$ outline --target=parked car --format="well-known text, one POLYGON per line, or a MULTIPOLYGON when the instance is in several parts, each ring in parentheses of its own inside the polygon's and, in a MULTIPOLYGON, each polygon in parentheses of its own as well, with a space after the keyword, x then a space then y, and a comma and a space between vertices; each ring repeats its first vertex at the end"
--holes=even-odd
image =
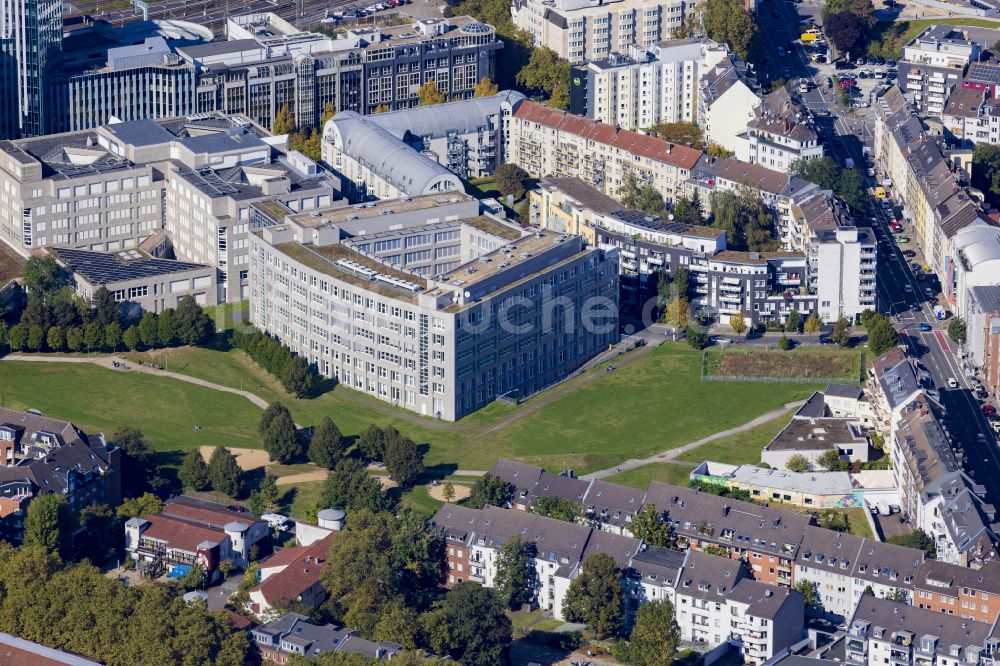
POLYGON ((288 517, 274 513, 265 513, 260 516, 271 528, 286 532, 291 526, 292 522, 288 517))
POLYGON ((910 239, 906 236, 900 236, 899 238, 899 242, 903 244, 909 243, 910 239))

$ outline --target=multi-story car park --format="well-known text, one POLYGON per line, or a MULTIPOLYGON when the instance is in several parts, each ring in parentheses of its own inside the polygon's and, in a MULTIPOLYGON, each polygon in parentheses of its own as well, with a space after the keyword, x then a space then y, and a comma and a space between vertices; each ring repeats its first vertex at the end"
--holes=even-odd
POLYGON ((328 103, 337 111, 356 111, 363 114, 414 107, 419 104, 418 89, 428 81, 434 81, 448 99, 472 98, 475 85, 484 77, 494 77, 495 54, 503 45, 493 28, 468 17, 420 20, 410 24, 384 28, 356 28, 337 38, 300 31, 276 15, 267 13, 233 17, 227 22, 229 41, 179 48, 176 53, 197 71, 195 110, 199 113, 217 111, 245 114, 263 127, 271 128, 275 115, 285 106, 292 113, 298 127, 317 127, 328 103))
POLYGON ((251 234, 250 312, 252 321, 315 365, 322 374, 386 401, 426 415, 455 421, 502 395, 526 397, 563 378, 617 339, 618 253, 585 247, 581 237, 542 231, 531 233, 480 212, 480 203, 468 196, 450 193, 385 201, 291 215, 267 206, 256 206, 250 222, 260 221, 263 227, 251 234))
POLYGON ((531 34, 534 45, 548 47, 556 52, 559 56, 572 62, 605 58, 614 52, 623 53, 632 45, 647 47, 669 38, 693 9, 695 4, 684 0, 616 0, 612 2, 600 2, 593 0, 516 0, 511 9, 515 25, 531 34))
POLYGON ((248 257, 247 237, 250 202, 274 199, 297 211, 329 206, 336 195, 336 181, 304 156, 268 142, 269 135, 245 118, 210 115, 160 121, 144 120, 108 125, 92 130, 0 143, 0 238, 23 255, 38 247, 60 247, 113 252, 136 247, 148 237, 165 230, 173 240, 177 258, 218 269, 219 301, 243 299, 248 257))

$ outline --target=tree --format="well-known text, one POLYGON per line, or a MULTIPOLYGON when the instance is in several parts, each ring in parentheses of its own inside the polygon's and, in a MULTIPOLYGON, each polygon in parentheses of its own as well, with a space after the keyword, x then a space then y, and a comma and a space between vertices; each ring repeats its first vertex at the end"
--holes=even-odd
POLYGON ((743 334, 748 328, 745 317, 742 313, 737 313, 730 316, 729 322, 731 327, 738 336, 742 336, 743 334))
POLYGON ((106 504, 95 504, 84 507, 79 514, 80 529, 76 535, 74 547, 75 555, 81 559, 85 558, 98 565, 111 561, 124 547, 123 531, 121 522, 110 507, 106 504))
MULTIPOLYGON (((273 460, 283 464, 300 457, 305 453, 305 446, 300 437, 295 424, 288 410, 278 402, 268 407, 271 414, 268 422, 261 434, 262 446, 273 460)), ((264 425, 264 418, 269 415, 265 414, 260 425, 264 425)))
POLYGON ((384 492, 380 483, 369 475, 363 464, 355 458, 345 458, 338 463, 328 476, 320 492, 317 508, 340 508, 352 511, 365 509, 375 512, 386 510, 392 506, 392 501, 384 492))
POLYGON ((53 294, 69 284, 69 274, 58 263, 55 257, 51 253, 41 257, 32 256, 27 259, 22 270, 23 281, 29 292, 40 296, 44 298, 53 294))
POLYGON ((128 327, 123 334, 123 341, 126 347, 131 351, 136 351, 141 343, 141 338, 139 332, 138 326, 134 325, 128 327))
POLYGON ((848 467, 848 463, 842 459, 838 450, 831 449, 824 452, 818 456, 817 461, 822 467, 829 471, 847 471, 848 467))
POLYGON ((280 493, 276 481, 276 476, 266 473, 258 489, 253 492, 248 500, 248 504, 252 512, 256 515, 260 515, 272 511, 277 503, 280 493))
POLYGON ((68 556, 70 542, 75 528, 74 516, 64 496, 53 491, 36 496, 29 505, 24 522, 23 546, 39 546, 50 552, 59 552, 68 556))
POLYGON ((681 640, 680 631, 675 618, 675 610, 673 605, 668 599, 659 599, 645 602, 640 606, 628 641, 617 644, 613 649, 613 657, 634 666, 669 666, 673 661, 681 640))
POLYGON ((775 224, 774 213, 765 205, 754 191, 746 187, 741 187, 736 191, 713 192, 710 198, 710 205, 713 219, 712 226, 726 232, 727 246, 734 250, 762 252, 776 250, 780 243, 772 236, 775 224))
POLYGON ((965 344, 967 337, 967 326, 963 318, 955 316, 950 320, 947 331, 950 338, 955 342, 959 344, 965 344))
POLYGON ((24 350, 27 344, 28 336, 28 328, 23 324, 18 324, 11 327, 8 332, 8 344, 11 350, 16 352, 24 350))
POLYGON ((853 51, 858 52, 863 44, 864 40, 864 28, 855 15, 849 12, 841 12, 827 16, 824 20, 824 30, 826 35, 837 50, 842 53, 853 51))
POLYGON ((512 500, 515 489, 513 485, 501 478, 490 474, 486 474, 477 479, 470 492, 468 503, 471 507, 480 509, 487 505, 504 507, 512 500))
POLYGON ((674 205, 674 220, 683 224, 696 225, 703 225, 705 221, 702 216, 702 209, 700 200, 696 192, 693 198, 682 197, 678 199, 674 205))
POLYGON ((815 582, 805 579, 801 579, 795 584, 794 589, 800 593, 804 598, 805 605, 809 611, 815 612, 820 611, 822 606, 820 597, 817 591, 817 586, 815 582))
POLYGON ((532 513, 568 522, 576 522, 583 512, 582 507, 580 503, 553 496, 544 496, 538 498, 531 503, 529 510, 532 513))
POLYGON ((689 346, 697 350, 701 350, 708 346, 709 337, 703 327, 695 323, 690 323, 685 330, 685 338, 689 346))
POLYGON ((90 322, 83 326, 84 345, 89 350, 98 350, 103 347, 104 339, 104 333, 102 327, 95 322, 90 322))
POLYGON ((1000 146, 984 143, 978 143, 973 152, 971 181, 974 187, 983 191, 991 202, 996 202, 1000 193, 1000 150, 1000 146))
POLYGON ((871 321, 871 325, 867 327, 868 343, 869 348, 874 355, 879 356, 896 347, 899 343, 899 336, 889 319, 880 314, 874 316, 871 321))
POLYGON ((513 164, 501 164, 496 169, 494 176, 496 185, 501 194, 505 196, 512 195, 519 198, 523 194, 525 187, 525 181, 529 178, 529 174, 525 170, 518 166, 513 164))
POLYGON ((442 496, 445 502, 451 503, 455 498, 455 492, 454 485, 449 481, 444 483, 442 490, 442 496))
POLYGON ((704 24, 705 32, 709 38, 718 42, 728 44, 735 53, 745 60, 752 60, 752 56, 756 51, 758 36, 758 27, 755 20, 746 10, 743 3, 738 0, 708 0, 705 7, 704 24))
POLYGON ((485 76, 474 86, 474 97, 487 97, 498 94, 499 88, 488 76, 485 76))
POLYGON ((582 572, 571 582, 563 604, 564 616, 568 622, 584 622, 597 639, 605 639, 614 635, 620 630, 624 617, 624 594, 621 583, 621 571, 617 568, 614 558, 605 553, 598 553, 587 558, 583 566, 582 572))
POLYGON ((414 485, 424 470, 423 455, 412 440, 394 429, 388 440, 385 457, 385 465, 391 476, 401 487, 408 488, 414 485))
POLYGON ((231 497, 237 497, 243 488, 242 472, 233 454, 226 447, 216 446, 208 463, 209 475, 213 489, 231 497))
POLYGON ((82 327, 76 326, 67 330, 66 335, 66 345, 69 350, 75 352, 83 349, 84 339, 83 331, 82 327))
POLYGON ((320 126, 324 127, 329 120, 336 114, 336 110, 333 102, 327 101, 324 106, 320 121, 320 126))
POLYGON ((531 602, 534 595, 535 573, 533 562, 535 551, 534 543, 524 541, 516 536, 506 540, 501 544, 496 556, 496 571, 493 586, 501 602, 510 610, 518 610, 523 604, 531 602))
POLYGON ((321 467, 332 470, 345 454, 345 447, 342 433, 328 416, 324 416, 314 431, 308 447, 308 456, 311 461, 321 467))
POLYGON ((189 345, 205 344, 214 334, 214 323, 191 296, 185 296, 178 301, 176 312, 176 337, 182 344, 189 345))
POLYGON ((505 662, 504 652, 511 639, 512 626, 503 604, 494 590, 483 587, 476 583, 462 582, 451 588, 440 605, 425 615, 422 622, 429 639, 430 647, 435 654, 447 655, 464 666, 494 666, 505 662))
POLYGON ((656 124, 648 129, 647 133, 674 144, 678 144, 694 148, 697 150, 703 150, 704 146, 703 134, 701 129, 697 124, 689 122, 675 122, 671 123, 665 122, 656 124))
POLYGON ((778 350, 787 351, 791 349, 793 345, 792 340, 783 334, 779 339, 777 343, 778 350))
POLYGON ((689 320, 688 318, 689 302, 684 296, 679 295, 674 297, 667 306, 664 312, 663 321, 677 330, 681 330, 686 328, 689 320))
POLYGON ((634 172, 629 172, 624 179, 619 195, 620 202, 628 208, 642 211, 655 216, 665 216, 668 212, 663 198, 657 190, 650 184, 642 184, 634 172))
POLYGON ((887 540, 888 542, 897 545, 922 550, 926 553, 927 556, 933 558, 936 552, 933 538, 926 532, 922 529, 918 528, 906 534, 890 536, 887 540))
POLYGON ((676 545, 676 535, 671 527, 664 514, 658 510, 653 504, 647 502, 633 518, 630 530, 635 538, 643 540, 651 546, 658 547, 671 548, 676 545))
POLYGON ((706 152, 711 157, 723 158, 724 159, 729 158, 733 156, 733 152, 722 145, 710 142, 707 147, 706 152))
POLYGON ((138 330, 142 344, 147 347, 155 347, 158 343, 159 337, 158 318, 156 314, 151 312, 147 312, 143 314, 138 326, 138 330))
POLYGON ((821 324, 817 316, 812 312, 806 319, 803 327, 806 334, 813 335, 819 332, 821 328, 821 324))
POLYGON ((102 286, 94 292, 91 302, 91 316, 92 320, 104 327, 114 322, 117 322, 121 313, 121 307, 106 287, 102 286))
POLYGON ((419 106, 426 106, 444 103, 446 100, 446 94, 440 90, 435 80, 427 80, 418 90, 419 106))
POLYGON ((570 67, 569 62, 560 58, 556 52, 546 46, 532 48, 527 64, 516 74, 516 82, 527 89, 530 94, 548 96, 549 105, 555 108, 565 109, 568 101, 566 97, 570 88, 570 67))
POLYGON ((369 460, 378 461, 384 460, 387 443, 387 436, 383 430, 373 423, 368 426, 358 438, 358 447, 364 457, 369 460))
POLYGON ((789 470, 789 471, 801 473, 809 471, 811 468, 811 463, 801 454, 794 454, 788 458, 785 464, 785 468, 789 470))
POLYGON ((28 328, 26 346, 32 351, 40 351, 45 343, 45 332, 39 324, 31 324, 28 328))
POLYGON ((276 114, 272 123, 272 134, 277 135, 282 135, 289 134, 295 127, 295 119, 287 104, 282 106, 276 114))
POLYGON ((177 341, 177 333, 178 323, 175 309, 171 308, 165 308, 158 316, 156 322, 157 326, 156 339, 156 343, 160 346, 166 347, 174 345, 177 341))
POLYGON ((909 603, 908 595, 906 591, 901 588, 894 588, 890 593, 886 595, 885 599, 898 603, 909 603))
POLYGON ((114 431, 110 439, 111 443, 121 449, 122 459, 120 474, 122 481, 122 497, 135 497, 142 494, 153 485, 153 479, 158 477, 159 470, 155 457, 155 453, 146 440, 141 430, 124 425, 114 431))
POLYGON ((118 346, 122 345, 122 338, 123 336, 121 326, 117 321, 115 321, 108 324, 104 327, 105 343, 106 346, 116 351, 118 346))
POLYGON ((791 333, 795 333, 798 332, 801 322, 801 316, 797 309, 793 308, 788 314, 786 318, 786 330, 791 333))
POLYGON ((840 532, 849 532, 850 526, 847 516, 843 513, 836 511, 829 510, 815 514, 817 524, 824 529, 840 532))
POLYGON ((144 493, 143 496, 125 499, 117 508, 116 511, 117 516, 124 519, 160 514, 164 508, 164 503, 160 498, 151 493, 144 493))
POLYGON ((840 317, 836 321, 832 332, 830 336, 831 340, 841 347, 846 347, 850 341, 850 324, 846 318, 840 317))
POLYGON ((46 343, 49 349, 55 352, 59 352, 63 350, 65 343, 63 331, 60 326, 53 326, 48 329, 46 336, 46 343))
POLYGON ((206 490, 211 485, 211 479, 208 466, 205 461, 199 449, 192 449, 186 453, 178 472, 178 476, 184 487, 190 489, 198 491, 206 490))

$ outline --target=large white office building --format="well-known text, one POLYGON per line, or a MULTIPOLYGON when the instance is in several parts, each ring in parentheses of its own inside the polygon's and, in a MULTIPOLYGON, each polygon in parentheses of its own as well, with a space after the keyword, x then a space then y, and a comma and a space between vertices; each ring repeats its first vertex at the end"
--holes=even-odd
POLYGON ((252 322, 310 361, 324 375, 383 400, 424 415, 454 420, 481 408, 499 396, 526 397, 563 378, 618 339, 618 253, 586 247, 581 237, 542 231, 532 233, 481 212, 479 201, 462 194, 449 193, 375 202, 296 214, 268 205, 253 205, 250 223, 260 229, 250 234, 250 310, 252 322))

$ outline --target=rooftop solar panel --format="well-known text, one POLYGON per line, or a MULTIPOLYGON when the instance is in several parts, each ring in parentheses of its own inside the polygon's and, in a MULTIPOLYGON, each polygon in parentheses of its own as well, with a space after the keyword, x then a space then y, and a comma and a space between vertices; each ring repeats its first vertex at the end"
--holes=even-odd
POLYGON ((158 259, 147 257, 135 250, 127 250, 116 254, 62 248, 54 251, 72 270, 81 274, 91 283, 98 285, 155 276, 164 275, 205 268, 204 265, 165 259, 158 259))

